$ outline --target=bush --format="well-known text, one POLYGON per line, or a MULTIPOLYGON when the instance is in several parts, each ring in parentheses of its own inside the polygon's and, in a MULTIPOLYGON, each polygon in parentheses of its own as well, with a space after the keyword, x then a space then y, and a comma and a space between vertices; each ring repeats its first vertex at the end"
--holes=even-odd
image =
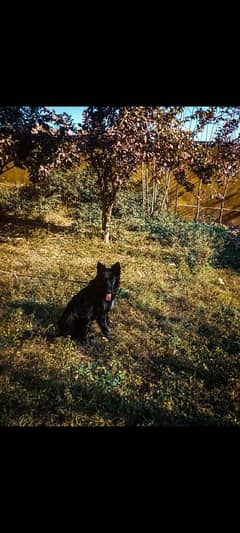
POLYGON ((39 180, 35 183, 31 183, 20 187, 1 187, 0 206, 0 210, 23 217, 30 216, 42 216, 48 213, 55 212, 58 208, 66 207, 70 216, 75 219, 77 223, 76 228, 81 226, 83 221, 94 226, 99 223, 100 209, 98 195, 93 174, 91 170, 87 169, 82 170, 76 168, 63 173, 57 172, 53 172, 43 179, 39 180))
POLYGON ((182 220, 164 211, 161 215, 147 218, 143 225, 143 229, 149 231, 154 237, 158 239, 161 245, 175 247, 177 252, 184 256, 186 262, 191 269, 196 269, 208 263, 214 266, 225 266, 230 265, 235 267, 239 261, 239 252, 234 245, 233 239, 227 228, 213 224, 208 224, 182 220))
POLYGON ((6 187, 1 184, 0 191, 0 212, 6 212, 14 210, 15 212, 20 206, 19 187, 15 186, 6 186, 6 187))

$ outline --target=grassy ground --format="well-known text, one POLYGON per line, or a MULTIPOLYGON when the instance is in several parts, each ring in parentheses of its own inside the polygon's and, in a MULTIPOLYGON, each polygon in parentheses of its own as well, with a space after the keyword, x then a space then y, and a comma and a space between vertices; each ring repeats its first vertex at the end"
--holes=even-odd
POLYGON ((55 219, 41 224, 5 219, 0 247, 1 272, 0 327, 1 348, 0 365, 0 425, 11 426, 208 426, 240 426, 240 341, 239 337, 240 307, 240 273, 234 268, 213 268, 204 259, 198 267, 191 270, 180 247, 164 246, 147 232, 136 232, 118 228, 118 238, 109 245, 105 245, 95 234, 73 233, 62 213, 55 219), (119 260, 122 266, 122 281, 118 302, 111 313, 113 341, 107 342, 102 339, 98 326, 94 324, 89 345, 83 346, 67 338, 58 337, 48 340, 45 332, 54 330, 56 322, 66 303, 83 286, 70 280, 88 281, 94 276, 98 259, 108 266, 119 260))

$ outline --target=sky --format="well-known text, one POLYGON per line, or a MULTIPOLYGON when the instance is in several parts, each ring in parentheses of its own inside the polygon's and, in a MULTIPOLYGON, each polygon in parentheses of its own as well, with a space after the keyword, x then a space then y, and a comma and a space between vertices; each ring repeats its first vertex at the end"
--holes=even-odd
POLYGON ((87 108, 87 106, 83 107, 79 107, 75 106, 74 107, 68 106, 51 106, 47 106, 49 110, 53 111, 54 110, 57 112, 55 113, 61 114, 65 112, 69 114, 73 119, 75 124, 76 125, 82 121, 82 115, 83 111, 87 108))
MULTIPOLYGON (((83 107, 73 106, 58 106, 52 107, 48 106, 48 109, 53 110, 60 114, 64 112, 68 113, 73 119, 76 126, 77 124, 82 122, 82 115, 83 111, 87 108, 87 106, 83 107)), ((198 136, 197 138, 199 141, 203 140, 212 140, 217 126, 208 125, 198 136)), ((194 107, 189 107, 185 106, 184 115, 186 117, 193 112, 194 107)), ((185 128, 194 128, 194 121, 190 121, 185 124, 185 128)), ((207 108, 203 106, 203 110, 207 108)), ((239 135, 239 130, 238 133, 239 135)))

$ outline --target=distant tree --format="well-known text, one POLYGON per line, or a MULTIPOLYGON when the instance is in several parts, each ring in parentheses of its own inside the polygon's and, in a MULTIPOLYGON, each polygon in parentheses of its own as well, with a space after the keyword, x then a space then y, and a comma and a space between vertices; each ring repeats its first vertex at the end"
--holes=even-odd
POLYGON ((217 195, 220 203, 219 223, 222 223, 223 211, 224 211, 225 201, 228 189, 230 182, 238 180, 240 185, 240 145, 239 140, 225 141, 219 138, 215 147, 215 159, 218 170, 218 177, 217 181, 222 187, 222 193, 217 195))
POLYGON ((230 178, 239 176, 240 153, 239 146, 240 108, 228 107, 212 107, 205 108, 197 107, 192 109, 192 114, 185 116, 185 121, 192 124, 191 133, 192 140, 190 150, 188 150, 189 156, 184 163, 175 169, 174 173, 177 184, 183 185, 187 191, 192 191, 196 198, 197 203, 196 208, 195 220, 199 219, 200 212, 201 194, 202 184, 208 184, 214 179, 219 185, 223 184, 224 191, 222 197, 220 194, 221 206, 220 221, 221 221, 225 198, 230 178), (198 186, 196 194, 193 192, 194 187, 190 177, 192 172, 198 177, 198 186), (202 140, 197 140, 200 133, 202 140))
POLYGON ((74 141, 74 137, 75 129, 71 117, 65 113, 60 115, 50 111, 45 106, 6 106, 0 108, 0 173, 2 173, 10 162, 21 168, 27 168, 29 172, 31 181, 36 182, 42 177, 47 175, 54 168, 69 168, 78 157, 77 145, 74 141))
POLYGON ((240 108, 230 107, 211 107, 206 110, 198 109, 195 114, 196 124, 196 128, 195 133, 204 129, 211 132, 205 135, 205 142, 195 143, 191 165, 191 170, 199 177, 199 183, 197 197, 197 204, 196 221, 199 218, 201 194, 201 185, 209 183, 214 179, 218 184, 223 186, 223 193, 218 195, 219 199, 221 203, 219 221, 221 224, 225 199, 230 179, 239 177, 240 167, 240 137, 239 133, 240 121, 240 108))
MULTIPOLYGON (((152 143, 150 156, 154 163, 154 167, 155 175, 153 175, 153 186, 155 181, 158 182, 160 176, 165 177, 165 183, 162 200, 159 209, 168 204, 167 200, 171 177, 174 176, 177 182, 191 189, 191 184, 187 181, 184 170, 187 166, 191 158, 193 147, 193 136, 192 131, 187 131, 183 126, 182 118, 184 109, 183 106, 171 106, 169 107, 161 107, 153 108, 152 112, 153 116, 153 127, 151 127, 151 139, 152 143)), ((154 211, 153 206, 152 202, 152 212, 154 211)), ((156 193, 155 200, 156 202, 156 193)))

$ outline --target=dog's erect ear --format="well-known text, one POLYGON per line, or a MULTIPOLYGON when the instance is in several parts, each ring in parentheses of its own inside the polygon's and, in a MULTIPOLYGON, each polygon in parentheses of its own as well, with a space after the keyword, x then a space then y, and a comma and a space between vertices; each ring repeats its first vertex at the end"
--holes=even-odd
POLYGON ((117 274, 115 275, 120 275, 121 269, 120 264, 121 263, 117 262, 113 265, 112 264, 111 270, 117 274))
POLYGON ((101 264, 103 263, 98 262, 97 265, 97 273, 100 274, 106 269, 105 265, 101 264))

